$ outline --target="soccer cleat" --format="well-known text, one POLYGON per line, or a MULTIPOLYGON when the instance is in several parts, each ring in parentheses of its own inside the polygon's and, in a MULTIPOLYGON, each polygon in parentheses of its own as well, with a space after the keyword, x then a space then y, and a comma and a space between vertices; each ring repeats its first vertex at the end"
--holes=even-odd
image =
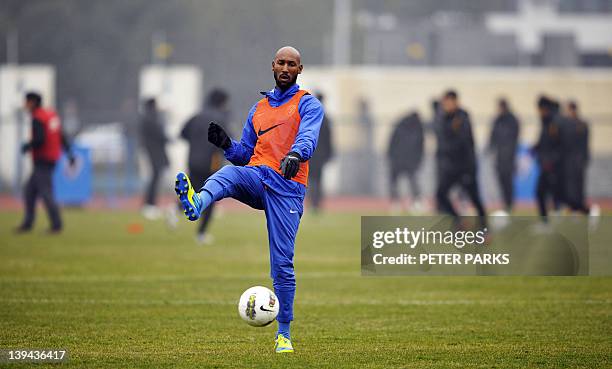
POLYGON ((196 192, 192 186, 188 177, 185 173, 179 172, 176 177, 175 186, 175 191, 179 198, 180 202, 184 209, 185 214, 189 220, 194 221, 198 220, 202 212, 203 204, 198 192, 196 192))
POLYGON ((283 336, 282 334, 278 334, 278 335, 275 341, 275 349, 276 353, 290 353, 294 352, 294 350, 291 341, 283 336))

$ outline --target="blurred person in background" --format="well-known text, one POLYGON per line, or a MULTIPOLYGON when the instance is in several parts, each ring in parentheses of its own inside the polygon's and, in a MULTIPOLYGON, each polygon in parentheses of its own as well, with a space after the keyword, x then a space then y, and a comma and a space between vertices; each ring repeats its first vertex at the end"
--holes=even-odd
POLYGON ((431 101, 431 120, 429 121, 427 129, 434 133, 435 135, 435 123, 437 122, 439 114, 441 114, 441 108, 439 99, 435 99, 431 101))
POLYGON ((399 177, 404 174, 407 176, 409 182, 412 195, 412 206, 414 211, 421 211, 422 209, 420 184, 418 183, 417 172, 422 160, 424 148, 424 132, 423 125, 419 116, 416 112, 412 112, 402 118, 397 124, 391 136, 387 154, 390 164, 390 193, 392 205, 392 211, 396 213, 402 210, 402 204, 399 198, 398 184, 399 177))
POLYGON ((374 130, 374 119, 372 115, 370 104, 369 100, 365 97, 360 97, 358 101, 358 123, 360 127, 364 133, 365 143, 365 147, 368 151, 373 151, 374 144, 371 140, 374 130))
POLYGON ((458 215, 449 198, 449 191, 457 184, 467 195, 476 209, 481 227, 486 227, 486 214, 481 199, 476 176, 477 166, 474 142, 469 114, 460 107, 457 93, 453 90, 449 90, 444 95, 441 102, 442 112, 438 116, 435 126, 437 141, 437 149, 436 156, 437 164, 438 184, 436 192, 437 205, 440 212, 452 215, 458 222, 458 215))
POLYGON ((541 132, 537 143, 532 149, 540 168, 540 171, 536 187, 536 196, 538 205, 539 215, 544 223, 548 223, 548 215, 547 202, 551 197, 555 207, 560 205, 562 197, 562 190, 561 183, 562 179, 561 162, 562 149, 561 132, 562 124, 558 116, 558 103, 545 96, 541 96, 537 102, 538 113, 541 121, 541 132))
POLYGON ((556 170, 559 179, 556 183, 553 193, 553 206, 555 215, 560 215, 563 204, 569 206, 565 193, 565 184, 564 180, 565 160, 566 157, 563 151, 563 140, 565 128, 569 126, 568 119, 563 114, 560 102, 554 99, 551 99, 552 103, 552 112, 554 121, 556 122, 559 128, 559 133, 561 141, 561 145, 559 155, 559 159, 556 170))
POLYGON ((570 101, 567 105, 566 112, 566 125, 563 130, 563 167, 564 197, 571 210, 580 212, 584 214, 589 214, 589 208, 586 204, 585 195, 585 188, 586 170, 590 159, 589 144, 589 130, 588 123, 581 118, 579 114, 578 104, 574 101, 570 101))
MULTIPOLYGON (((317 148, 309 162, 310 163, 309 172, 309 198, 314 211, 316 214, 318 212, 324 195, 322 187, 322 177, 323 169, 326 164, 333 156, 333 143, 331 128, 331 121, 328 116, 328 114, 325 114, 320 128, 317 148)), ((315 95, 322 105, 324 102, 324 96, 321 92, 315 95)))
POLYGON ((78 104, 75 98, 68 98, 63 106, 62 119, 62 124, 63 130, 68 137, 73 138, 79 133, 82 128, 81 123, 79 116, 78 104))
POLYGON ((376 180, 376 168, 378 168, 376 154, 374 147, 374 131, 375 119, 371 110, 371 104, 367 97, 361 95, 357 102, 357 112, 358 133, 360 137, 360 143, 353 162, 353 171, 360 176, 353 177, 358 183, 360 192, 368 196, 374 195, 376 180))
POLYGON ((518 120, 511 110, 506 100, 502 98, 498 102, 498 115, 494 120, 489 142, 488 147, 488 152, 492 153, 495 157, 495 166, 498 180, 503 198, 506 212, 509 213, 512 211, 514 199, 513 183, 513 179, 515 171, 515 160, 518 142, 520 126, 518 120))
POLYGON ((138 184, 138 150, 139 132, 138 109, 138 104, 136 99, 130 97, 123 99, 120 109, 120 121, 124 123, 122 131, 125 142, 125 155, 123 173, 125 179, 124 186, 124 191, 126 195, 133 195, 139 191, 138 184))
POLYGON ((141 144, 145 149, 151 170, 149 182, 145 193, 144 204, 142 211, 143 216, 148 219, 156 219, 160 217, 161 213, 157 206, 158 184, 159 179, 164 169, 170 164, 166 152, 166 145, 168 141, 164 127, 163 119, 157 108, 157 104, 155 98, 151 98, 144 101, 144 110, 140 118, 139 127, 141 144))
POLYGON ((60 211, 54 197, 52 176, 57 162, 60 158, 63 148, 67 153, 70 165, 74 165, 75 159, 71 152, 70 147, 62 128, 60 120, 56 112, 49 108, 42 108, 42 96, 36 92, 30 92, 25 95, 25 108, 31 115, 31 140, 22 145, 22 153, 32 152, 33 170, 24 190, 24 198, 25 214, 21 225, 16 229, 17 233, 23 233, 31 231, 35 219, 36 201, 38 197, 42 198, 45 207, 50 221, 50 228, 48 233, 52 234, 61 233, 63 226, 60 211))
MULTIPOLYGON (((189 119, 184 126, 180 135, 189 144, 188 165, 189 175, 193 182, 191 183, 197 188, 202 188, 206 179, 213 173, 219 169, 222 158, 222 151, 207 140, 208 134, 208 127, 210 122, 215 122, 227 130, 229 115, 228 104, 229 96, 225 90, 214 88, 208 95, 203 104, 202 109, 199 113, 189 119)), ((211 204, 201 215, 196 235, 198 243, 211 244, 213 241, 212 236, 206 233, 207 228, 213 213, 214 204, 211 204)))

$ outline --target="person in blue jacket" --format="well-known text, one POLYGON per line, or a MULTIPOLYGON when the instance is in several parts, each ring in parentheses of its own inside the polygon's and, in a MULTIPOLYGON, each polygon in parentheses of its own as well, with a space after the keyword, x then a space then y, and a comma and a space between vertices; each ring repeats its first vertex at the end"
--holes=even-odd
POLYGON ((272 90, 262 93, 263 97, 250 110, 239 142, 230 138, 222 127, 213 122, 209 124, 208 138, 210 142, 224 150, 225 157, 234 165, 224 167, 209 177, 200 191, 195 190, 184 172, 177 173, 175 189, 188 219, 192 221, 199 219, 203 211, 214 202, 230 196, 256 209, 264 210, 266 217, 270 251, 271 273, 275 293, 279 299, 278 330, 275 341, 276 353, 293 352, 290 334, 290 323, 293 319, 293 305, 296 286, 293 260, 295 241, 301 217, 308 178, 309 161, 316 147, 324 113, 321 102, 297 85, 297 77, 303 70, 300 53, 293 47, 287 46, 279 49, 272 62, 272 69, 276 85, 272 90))

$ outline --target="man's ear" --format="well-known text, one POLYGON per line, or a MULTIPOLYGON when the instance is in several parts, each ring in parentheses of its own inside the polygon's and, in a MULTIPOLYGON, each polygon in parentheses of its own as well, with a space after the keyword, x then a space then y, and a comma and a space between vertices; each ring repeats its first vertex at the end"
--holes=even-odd
POLYGON ((298 74, 301 74, 303 69, 303 65, 301 64, 299 65, 298 74))
POLYGON ((274 59, 271 64, 272 70, 274 70, 275 63, 274 59))

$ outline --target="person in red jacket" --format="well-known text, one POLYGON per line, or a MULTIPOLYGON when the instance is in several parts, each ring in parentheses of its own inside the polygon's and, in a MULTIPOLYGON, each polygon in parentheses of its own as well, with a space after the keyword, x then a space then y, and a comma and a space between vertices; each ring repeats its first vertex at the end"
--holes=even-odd
POLYGON ((45 206, 50 220, 51 227, 48 233, 59 233, 62 229, 62 223, 59 208, 54 198, 52 182, 52 177, 55 166, 61 155, 63 148, 68 153, 70 164, 74 164, 74 158, 70 152, 68 143, 63 133, 59 117, 52 109, 42 108, 42 96, 35 92, 28 92, 25 97, 25 109, 30 112, 32 118, 31 127, 31 140, 22 145, 22 153, 32 152, 33 170, 24 190, 25 215, 23 221, 16 231, 20 233, 31 231, 35 218, 36 200, 41 197, 45 206))

